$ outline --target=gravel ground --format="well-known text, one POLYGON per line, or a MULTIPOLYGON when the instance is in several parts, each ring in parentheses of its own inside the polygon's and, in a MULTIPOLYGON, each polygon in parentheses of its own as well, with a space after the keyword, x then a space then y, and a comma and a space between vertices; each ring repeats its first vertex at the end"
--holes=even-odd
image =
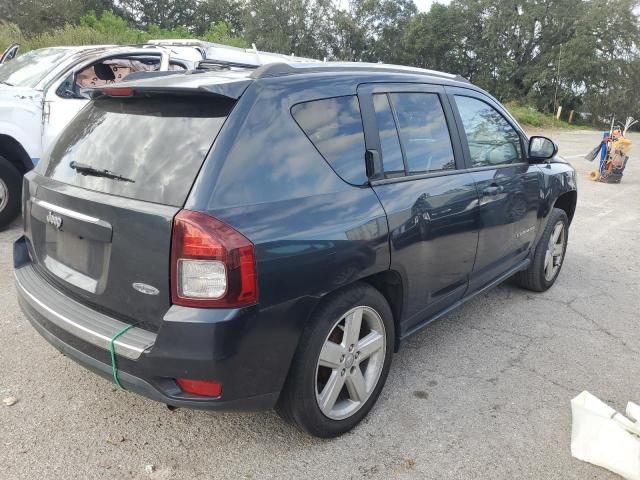
POLYGON ((598 132, 566 131, 546 133, 558 141, 561 153, 579 169, 579 203, 571 231, 565 266, 554 288, 543 294, 533 294, 506 284, 477 299, 409 340, 395 357, 388 381, 376 407, 360 427, 340 438, 327 441, 307 437, 282 422, 274 413, 218 414, 180 409, 172 413, 164 405, 121 391, 58 353, 31 328, 17 306, 11 271, 11 242, 21 233, 18 224, 0 234, 0 398, 12 396, 18 400, 14 406, 0 406, 0 478, 117 478, 167 479, 172 478, 268 479, 273 478, 371 478, 472 479, 551 478, 568 479, 615 478, 603 470, 571 458, 569 449, 571 426, 570 399, 586 389, 621 411, 628 400, 640 401, 640 379, 638 312, 640 308, 639 268, 640 214, 640 135, 632 135, 636 147, 621 185, 594 184, 586 178, 591 165, 579 157, 599 142, 598 132))

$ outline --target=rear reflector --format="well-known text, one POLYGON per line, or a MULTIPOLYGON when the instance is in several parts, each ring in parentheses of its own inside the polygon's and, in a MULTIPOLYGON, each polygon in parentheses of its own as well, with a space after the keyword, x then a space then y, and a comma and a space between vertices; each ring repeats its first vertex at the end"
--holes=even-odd
POLYGON ((255 247, 248 239, 231 227, 218 220, 203 213, 186 210, 181 210, 174 219, 171 252, 171 268, 172 302, 177 305, 193 307, 236 307, 255 304, 258 298, 255 247))
POLYGON ((105 88, 101 90, 104 95, 115 97, 129 97, 133 96, 133 88, 127 87, 113 87, 109 88, 105 88))
POLYGON ((220 397, 222 392, 222 383, 216 381, 198 380, 179 378, 175 378, 176 382, 185 393, 209 397, 220 397))

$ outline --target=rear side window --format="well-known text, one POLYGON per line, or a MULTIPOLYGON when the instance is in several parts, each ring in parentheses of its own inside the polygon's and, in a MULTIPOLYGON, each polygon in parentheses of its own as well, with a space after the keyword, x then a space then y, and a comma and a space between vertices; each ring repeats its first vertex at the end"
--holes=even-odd
POLYGON ((522 156, 520 137, 516 131, 496 109, 484 102, 474 98, 463 96, 454 96, 464 128, 469 148, 473 167, 504 165, 521 162, 522 156))
POLYGON ((431 93, 390 93, 389 97, 397 116, 399 133, 405 154, 407 166, 407 173, 423 173, 455 169, 455 163, 453 150, 445 115, 438 95, 431 93))
POLYGON ((320 153, 327 161, 341 178, 350 183, 360 185, 367 181, 364 158, 365 148, 363 127, 358 100, 356 96, 344 96, 307 102, 294 105, 291 111, 295 120, 320 153))
POLYGON ((183 205, 200 168, 214 140, 233 106, 232 102, 206 96, 157 96, 122 98, 103 97, 95 100, 79 113, 58 139, 49 156, 38 167, 38 171, 53 179, 87 189, 135 199, 176 206, 183 205), (92 174, 89 169, 103 172, 107 170, 112 178, 92 174))

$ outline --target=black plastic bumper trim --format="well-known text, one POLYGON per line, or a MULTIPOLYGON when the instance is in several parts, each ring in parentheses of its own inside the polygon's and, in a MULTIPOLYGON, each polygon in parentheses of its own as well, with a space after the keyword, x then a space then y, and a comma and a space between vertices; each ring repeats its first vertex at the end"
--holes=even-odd
MULTIPOLYGON (((183 400, 169 397, 158 390, 145 380, 123 371, 119 371, 119 381, 125 389, 171 406, 208 410, 231 410, 250 411, 272 409, 279 396, 278 392, 229 401, 219 400, 183 400)), ((83 366, 105 378, 112 379, 112 371, 110 366, 80 351, 65 343, 53 335, 29 315, 26 315, 33 327, 51 344, 62 353, 83 366)))

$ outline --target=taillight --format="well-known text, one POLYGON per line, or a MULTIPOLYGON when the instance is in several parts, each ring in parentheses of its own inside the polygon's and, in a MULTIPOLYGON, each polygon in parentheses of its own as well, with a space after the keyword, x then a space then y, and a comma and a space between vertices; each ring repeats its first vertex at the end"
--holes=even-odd
POLYGON ((101 90, 104 95, 114 97, 129 97, 133 96, 133 88, 127 87, 108 87, 101 90))
POLYGON ((188 210, 181 210, 174 219, 171 252, 171 268, 172 302, 177 305, 193 307, 236 307, 250 305, 256 303, 258 298, 255 247, 248 239, 228 225, 205 214, 188 210))

